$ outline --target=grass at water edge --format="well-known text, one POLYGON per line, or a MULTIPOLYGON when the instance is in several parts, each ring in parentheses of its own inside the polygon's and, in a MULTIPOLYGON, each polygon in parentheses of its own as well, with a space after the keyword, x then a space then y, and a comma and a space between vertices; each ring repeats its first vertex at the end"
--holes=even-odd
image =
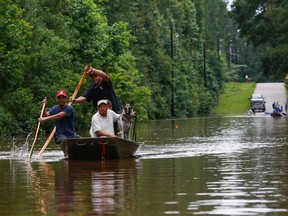
POLYGON ((225 115, 241 115, 245 114, 250 106, 250 101, 249 99, 253 93, 255 89, 256 85, 256 83, 252 82, 248 83, 244 83, 228 82, 230 83, 225 83, 223 90, 223 91, 220 95, 219 99, 219 103, 217 107, 215 108, 215 112, 216 114, 225 115))

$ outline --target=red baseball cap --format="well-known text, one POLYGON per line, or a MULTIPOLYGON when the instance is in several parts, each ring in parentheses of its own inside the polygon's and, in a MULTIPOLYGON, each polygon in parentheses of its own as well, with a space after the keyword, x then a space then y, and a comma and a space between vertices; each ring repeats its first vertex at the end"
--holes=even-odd
POLYGON ((63 90, 61 90, 57 92, 56 97, 63 96, 67 97, 67 95, 65 91, 63 90))

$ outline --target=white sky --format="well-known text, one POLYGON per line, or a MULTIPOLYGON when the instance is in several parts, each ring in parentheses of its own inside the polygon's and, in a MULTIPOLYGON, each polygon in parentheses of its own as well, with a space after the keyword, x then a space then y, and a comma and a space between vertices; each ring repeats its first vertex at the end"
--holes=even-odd
POLYGON ((234 0, 225 0, 227 3, 228 1, 227 8, 229 11, 231 9, 230 6, 234 0))

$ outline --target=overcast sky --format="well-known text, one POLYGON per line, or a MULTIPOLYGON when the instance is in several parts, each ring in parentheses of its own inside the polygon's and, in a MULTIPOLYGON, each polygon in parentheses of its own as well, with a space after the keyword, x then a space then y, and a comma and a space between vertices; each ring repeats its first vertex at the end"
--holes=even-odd
POLYGON ((226 0, 227 3, 228 1, 227 9, 230 10, 230 5, 232 4, 233 0, 226 0))

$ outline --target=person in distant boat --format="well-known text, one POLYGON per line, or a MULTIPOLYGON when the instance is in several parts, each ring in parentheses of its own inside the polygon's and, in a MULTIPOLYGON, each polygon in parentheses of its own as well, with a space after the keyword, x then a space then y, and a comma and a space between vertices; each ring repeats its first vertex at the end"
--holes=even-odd
MULTIPOLYGON (((66 103, 67 99, 67 95, 65 91, 61 90, 57 92, 56 96, 56 100, 58 104, 58 105, 53 106, 48 112, 44 112, 42 117, 39 117, 38 120, 40 122, 48 120, 55 120, 56 130, 54 137, 55 143, 59 145, 61 142, 68 138, 80 138, 80 136, 76 134, 74 127, 75 122, 74 109, 74 108, 66 103)), ((46 108, 47 98, 43 98, 45 99, 41 102, 45 104, 45 110, 46 108)))
POLYGON ((278 102, 275 103, 274 101, 275 106, 274 104, 273 113, 275 115, 282 115, 283 107, 283 106, 280 107, 278 102))
POLYGON ((254 114, 255 116, 255 113, 250 107, 247 112, 248 115, 250 115, 254 114))
POLYGON ((92 138, 94 138, 104 136, 111 137, 115 137, 114 124, 120 116, 120 114, 116 114, 114 111, 109 108, 109 101, 107 100, 99 100, 97 104, 97 113, 92 116, 91 123, 90 134, 92 138))
POLYGON ((106 73, 100 70, 94 69, 91 66, 87 65, 84 69, 85 72, 90 75, 91 78, 93 82, 93 86, 90 87, 84 95, 79 97, 75 99, 72 98, 71 97, 69 101, 73 103, 81 103, 87 101, 87 102, 92 101, 95 108, 96 107, 97 109, 97 102, 103 99, 108 99, 112 104, 112 110, 116 113, 120 113, 121 111, 121 107, 117 97, 114 90, 111 79, 110 78, 106 73))

